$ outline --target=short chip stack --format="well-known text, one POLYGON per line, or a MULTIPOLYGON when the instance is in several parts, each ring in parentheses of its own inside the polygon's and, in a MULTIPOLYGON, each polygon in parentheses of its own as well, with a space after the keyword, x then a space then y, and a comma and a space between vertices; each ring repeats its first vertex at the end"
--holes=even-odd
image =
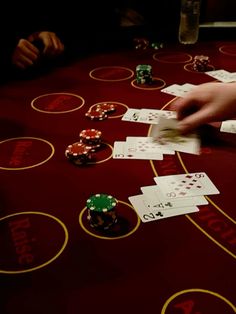
POLYGON ((133 39, 134 45, 136 50, 144 50, 148 48, 149 46, 149 40, 145 38, 135 38, 133 39))
POLYGON ((197 55, 194 57, 193 64, 193 70, 199 72, 204 72, 208 70, 210 61, 208 56, 201 55, 197 55))
POLYGON ((108 114, 113 113, 116 109, 116 105, 112 103, 100 103, 96 105, 87 112, 86 112, 85 116, 90 119, 93 120, 103 120, 107 118, 108 116, 108 114))
POLYGON ((98 110, 92 109, 94 110, 88 110, 90 111, 86 112, 85 116, 91 120, 103 120, 107 118, 107 114, 105 113, 106 112, 100 109, 98 110))
POLYGON ((107 114, 113 113, 116 109, 116 105, 113 103, 100 103, 96 105, 95 108, 97 110, 101 110, 105 112, 107 114))
POLYGON ((95 194, 90 197, 86 202, 86 207, 88 211, 87 219, 88 219, 91 227, 101 230, 107 230, 117 222, 117 218, 115 210, 116 207, 118 202, 117 201, 113 196, 106 194, 95 194))
POLYGON ((151 65, 141 64, 136 66, 136 80, 138 84, 151 84, 152 82, 152 67, 151 65))
POLYGON ((66 157, 72 162, 77 165, 83 165, 85 164, 92 159, 91 151, 91 147, 90 146, 86 146, 85 144, 80 142, 76 142, 68 146, 65 152, 66 157))
POLYGON ((101 140, 102 132, 96 129, 85 129, 81 131, 79 135, 80 141, 81 143, 85 144, 85 145, 90 147, 92 152, 93 152, 100 148, 101 144, 101 140))

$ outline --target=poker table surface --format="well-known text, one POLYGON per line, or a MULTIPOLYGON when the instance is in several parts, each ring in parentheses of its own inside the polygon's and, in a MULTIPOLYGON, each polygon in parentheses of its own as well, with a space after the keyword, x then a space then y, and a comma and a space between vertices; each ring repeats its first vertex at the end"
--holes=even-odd
POLYGON ((209 314, 236 314, 236 235, 235 216, 236 138, 234 134, 220 132, 219 125, 204 126, 201 133, 201 153, 197 155, 177 152, 173 155, 165 155, 162 161, 113 159, 112 154, 115 141, 125 141, 127 136, 147 136, 152 125, 121 120, 128 108, 168 109, 175 97, 160 91, 165 86, 188 83, 197 84, 214 81, 209 75, 193 70, 192 63, 195 55, 207 55, 210 59, 210 69, 224 69, 231 72, 236 72, 236 42, 203 41, 191 46, 168 43, 158 50, 150 48, 142 50, 128 49, 94 53, 29 79, 16 79, 0 85, 0 181, 0 314, 22 313, 30 314, 55 313, 59 314, 92 313, 114 313, 209 314), (149 222, 143 224, 127 198, 141 193, 140 187, 154 184, 154 176, 181 174, 194 172, 206 172, 221 194, 207 196, 208 205, 199 206, 200 212, 149 222), (116 208, 118 222, 110 230, 100 231, 91 227, 87 218, 86 200, 92 195, 101 193, 112 195, 118 202, 116 208), (83 166, 75 165, 66 158, 65 153, 67 146, 78 141, 81 130, 92 128, 102 131, 102 148, 95 153, 92 160, 83 166), (97 121, 88 119, 84 114, 98 103, 112 103, 116 105, 116 111, 108 115, 107 119, 97 121), (139 63, 152 65, 154 83, 150 85, 136 83, 136 67, 139 63))

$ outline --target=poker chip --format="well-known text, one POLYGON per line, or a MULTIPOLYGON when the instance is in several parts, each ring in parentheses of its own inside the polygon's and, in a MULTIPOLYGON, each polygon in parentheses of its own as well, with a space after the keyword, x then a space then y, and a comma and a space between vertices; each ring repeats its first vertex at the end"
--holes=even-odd
POLYGON ((117 205, 117 201, 113 196, 105 194, 94 194, 96 195, 92 195, 87 201, 86 204, 88 209, 99 212, 107 212, 111 210, 117 205))
POLYGON ((85 129, 81 131, 79 135, 80 139, 80 142, 84 143, 85 145, 90 147, 91 148, 91 152, 95 152, 96 150, 100 148, 101 144, 101 138, 102 132, 96 129, 85 129))
POLYGON ((87 218, 89 222, 91 227, 96 228, 100 230, 107 230, 113 226, 117 221, 117 216, 115 210, 116 204, 117 206, 117 201, 113 196, 105 194, 97 194, 93 195, 87 200, 86 205, 88 212, 87 218))
POLYGON ((196 71, 200 72, 204 72, 208 70, 210 62, 209 57, 204 55, 197 55, 194 57, 193 64, 193 69, 196 71))
POLYGON ((76 164, 81 165, 79 164, 84 164, 92 158, 91 153, 91 147, 87 146, 83 143, 79 142, 77 142, 68 146, 65 151, 65 155, 68 159, 76 164))
POLYGON ((148 48, 149 44, 149 40, 145 38, 134 38, 133 41, 134 45, 136 50, 144 50, 148 48))
POLYGON ((151 44, 151 48, 155 49, 156 50, 160 49, 164 47, 163 43, 157 42, 152 42, 151 44))
POLYGON ((101 110, 105 112, 106 113, 111 113, 115 111, 116 109, 116 105, 112 103, 100 103, 102 104, 97 104, 95 108, 97 109, 95 110, 101 110))
POLYGON ((85 129, 81 131, 79 135, 81 139, 96 141, 101 139, 102 132, 96 129, 92 129, 94 128, 90 129, 85 129))
POLYGON ((150 65, 145 64, 141 64, 136 66, 136 80, 138 84, 148 84, 152 83, 152 66, 150 65))
POLYGON ((106 113, 103 110, 99 109, 101 110, 90 110, 84 115, 88 118, 92 120, 103 120, 107 118, 107 117, 106 113))

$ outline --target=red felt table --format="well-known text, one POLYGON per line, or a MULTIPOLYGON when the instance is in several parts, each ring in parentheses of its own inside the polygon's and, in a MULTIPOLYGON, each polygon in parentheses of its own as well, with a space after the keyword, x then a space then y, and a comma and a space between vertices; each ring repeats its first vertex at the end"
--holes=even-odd
POLYGON ((236 72, 236 45, 232 42, 200 42, 192 47, 166 45, 162 50, 129 50, 95 54, 28 80, 15 80, 0 86, 0 176, 1 180, 0 191, 0 313, 5 314, 21 313, 28 314, 55 313, 59 314, 98 313, 225 314, 236 313, 236 238, 235 213, 236 135, 221 133, 216 125, 203 133, 201 155, 179 153, 165 156, 163 161, 131 160, 120 160, 111 158, 114 141, 124 141, 127 136, 147 136, 151 126, 144 124, 121 121, 122 116, 128 108, 147 108, 166 109, 175 97, 160 92, 161 88, 175 83, 182 84, 186 82, 196 84, 212 81, 209 75, 192 71, 190 65, 194 56, 199 54, 208 55, 213 68, 236 72), (200 212, 142 224, 128 200, 129 196, 140 194, 140 187, 154 184, 153 176, 185 173, 205 171, 219 190, 220 194, 209 197, 209 205, 200 207, 200 212), (120 222, 109 232, 102 233, 93 229, 87 221, 86 200, 95 193, 110 194, 118 200, 117 212, 120 222), (65 148, 78 140, 80 131, 88 128, 99 129, 102 133, 103 149, 97 153, 94 161, 83 167, 72 165, 65 156, 65 148), (110 101, 117 105, 117 110, 102 121, 92 121, 85 117, 85 113, 96 104, 110 101), (148 87, 137 85, 135 81, 135 69, 138 64, 152 64, 155 84, 148 87))

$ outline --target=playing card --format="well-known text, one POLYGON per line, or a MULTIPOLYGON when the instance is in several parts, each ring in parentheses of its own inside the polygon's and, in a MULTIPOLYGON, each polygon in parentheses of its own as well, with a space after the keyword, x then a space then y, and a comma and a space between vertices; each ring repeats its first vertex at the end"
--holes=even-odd
POLYGON ((171 154, 175 154, 175 151, 170 149, 164 145, 162 145, 152 137, 127 137, 126 139, 126 143, 127 143, 126 147, 129 151, 143 152, 154 153, 171 154))
POLYGON ((173 84, 161 90, 161 92, 167 93, 174 96, 182 97, 183 95, 191 90, 192 90, 193 86, 194 88, 195 86, 194 84, 186 83, 182 85, 177 84, 173 84))
POLYGON ((205 172, 198 172, 194 173, 182 174, 155 177, 154 179, 160 190, 164 198, 169 199, 188 197, 203 195, 208 195, 219 194, 218 190, 210 179, 205 172))
POLYGON ((183 207, 194 206, 203 205, 207 205, 208 203, 207 199, 203 196, 196 196, 183 198, 173 199, 167 199, 163 198, 163 196, 158 186, 157 185, 153 185, 151 186, 147 186, 141 187, 141 190, 144 196, 146 204, 147 205, 149 209, 169 209, 183 207))
POLYGON ((121 120, 125 121, 136 122, 137 122, 140 112, 140 109, 129 108, 125 113, 122 118, 121 120))
POLYGON ((232 82, 232 80, 234 77, 231 73, 225 70, 221 69, 219 70, 210 71, 204 72, 208 75, 218 80, 219 81, 227 83, 228 82, 232 82))
POLYGON ((154 109, 147 109, 143 108, 145 109, 141 109, 138 119, 138 122, 142 123, 153 124, 157 124, 159 123, 159 119, 160 117, 171 118, 176 117, 176 113, 175 111, 171 111, 154 109))
POLYGON ((175 119, 165 119, 164 117, 160 117, 158 125, 152 126, 152 129, 150 133, 150 137, 152 137, 161 144, 164 145, 171 150, 173 150, 181 152, 195 154, 199 154, 200 152, 200 140, 197 135, 197 134, 192 133, 184 136, 179 134, 178 130, 177 129, 177 125, 178 121, 175 119))
POLYGON ((223 121, 221 125, 220 131, 223 132, 232 133, 236 133, 236 120, 225 120, 227 121, 223 121))
POLYGON ((114 141, 113 155, 113 159, 131 159, 150 160, 163 160, 163 154, 161 153, 136 152, 135 150, 129 149, 126 146, 127 143, 123 141, 116 141, 115 143, 114 141))
POLYGON ((173 96, 182 96, 181 85, 177 84, 173 84, 169 86, 162 89, 161 88, 161 92, 172 95, 173 96))
POLYGON ((149 222, 162 219, 180 215, 187 214, 195 212, 198 212, 199 210, 196 206, 188 207, 184 208, 184 207, 172 209, 164 210, 166 209, 154 209, 150 210, 146 205, 145 200, 143 195, 142 194, 140 195, 132 196, 128 198, 142 222, 149 222))

